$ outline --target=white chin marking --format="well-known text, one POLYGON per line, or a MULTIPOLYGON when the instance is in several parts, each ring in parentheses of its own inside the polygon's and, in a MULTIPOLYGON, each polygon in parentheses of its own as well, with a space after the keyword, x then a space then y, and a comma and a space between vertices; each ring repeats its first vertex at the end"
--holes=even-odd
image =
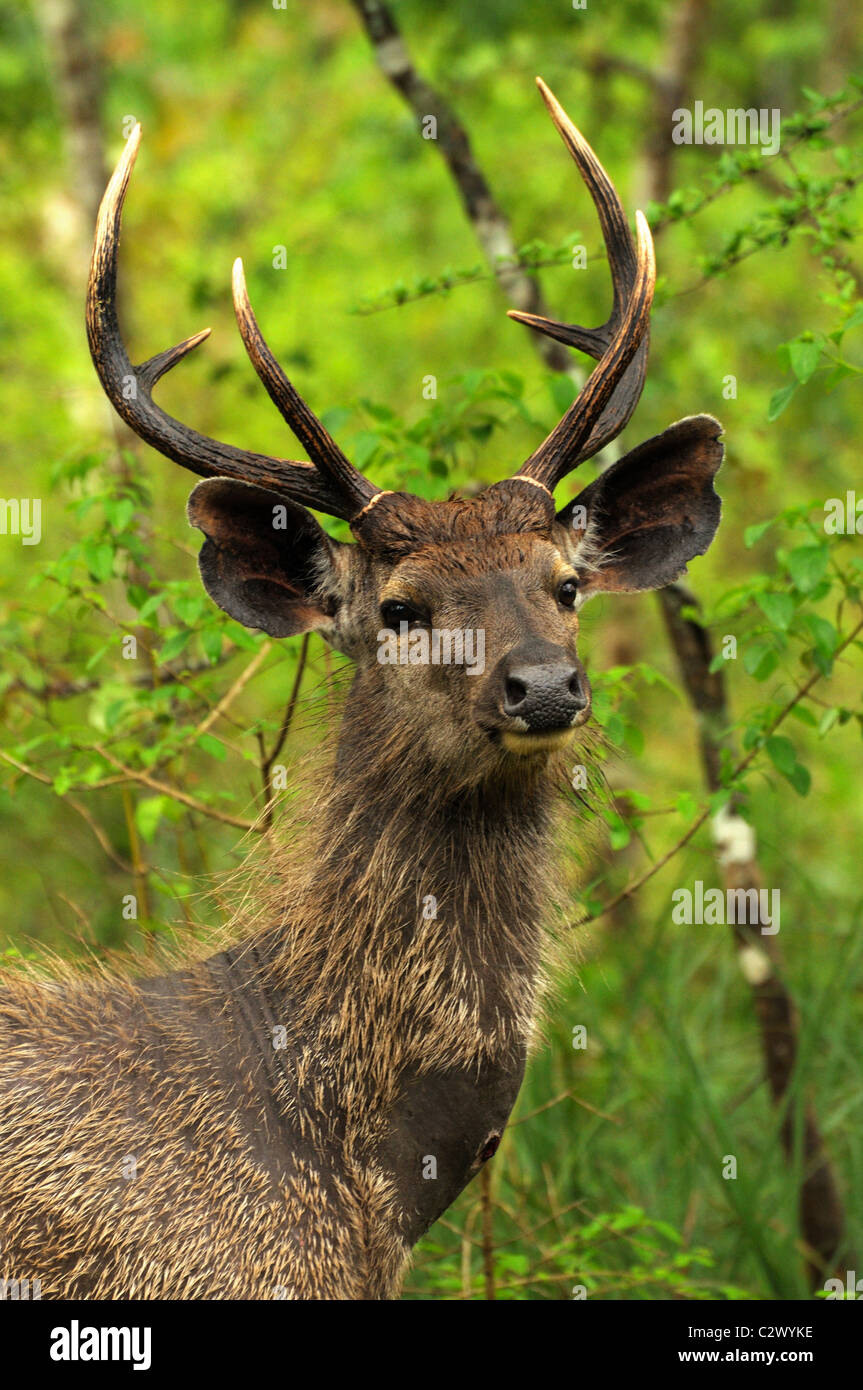
POLYGON ((501 737, 502 746, 508 751, 522 755, 543 752, 549 752, 567 745, 571 740, 575 731, 571 726, 570 728, 543 733, 519 733, 509 730, 502 732, 501 737))

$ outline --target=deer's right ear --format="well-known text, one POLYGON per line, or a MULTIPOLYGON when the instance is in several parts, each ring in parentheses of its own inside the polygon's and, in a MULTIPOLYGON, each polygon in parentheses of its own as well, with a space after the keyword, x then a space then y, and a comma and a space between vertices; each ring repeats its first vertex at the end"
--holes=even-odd
POLYGON ((205 588, 217 605, 246 627, 257 628, 274 637, 286 637, 306 630, 331 627, 335 610, 333 572, 339 544, 328 537, 308 510, 276 492, 245 482, 224 478, 210 478, 199 483, 190 496, 187 508, 188 522, 205 533, 206 540, 199 554, 199 568, 205 588))
POLYGON ((660 588, 675 581, 685 570, 689 561, 707 551, 719 524, 721 503, 712 483, 723 458, 722 427, 712 416, 700 415, 684 418, 629 452, 599 475, 558 514, 558 522, 566 528, 577 557, 585 543, 588 560, 579 588, 584 599, 600 592, 633 592, 660 588))

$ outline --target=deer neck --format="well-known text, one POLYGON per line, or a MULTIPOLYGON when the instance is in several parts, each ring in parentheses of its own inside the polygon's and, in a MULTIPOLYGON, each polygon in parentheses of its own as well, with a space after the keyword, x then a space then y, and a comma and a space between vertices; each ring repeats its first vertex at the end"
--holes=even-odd
POLYGON ((335 764, 303 852, 291 855, 275 924, 221 957, 217 979, 237 996, 237 1010, 252 1017, 249 1072, 264 1082, 273 1122, 264 1155, 278 1172, 285 1161, 279 1136, 286 1124, 292 1164, 305 1162, 327 1188, 329 1202, 346 1207, 344 1221, 361 1232, 367 1296, 390 1297, 407 1251, 493 1153, 518 1095, 534 1020, 550 881, 550 838, 554 793, 551 778, 526 769, 504 785, 464 786, 429 764, 421 740, 395 735, 370 742, 363 706, 349 701, 335 764), (257 1046, 259 1016, 273 1029, 274 1046, 257 1046))
POLYGON ((369 740, 368 708, 350 699, 341 730, 335 766, 312 832, 304 882, 288 903, 280 953, 285 981, 306 1017, 356 1008, 389 1024, 441 1062, 457 1064, 523 1049, 533 1018, 535 989, 540 967, 543 922, 551 896, 550 845, 554 799, 553 784, 546 771, 529 767, 494 785, 469 786, 432 764, 422 742, 405 731, 369 740))

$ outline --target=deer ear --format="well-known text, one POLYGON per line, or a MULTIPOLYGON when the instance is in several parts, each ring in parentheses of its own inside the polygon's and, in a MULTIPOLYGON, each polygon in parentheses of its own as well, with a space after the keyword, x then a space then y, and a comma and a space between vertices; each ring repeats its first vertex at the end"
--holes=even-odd
POLYGON ((721 504, 712 483, 723 457, 722 427, 713 417, 701 415, 685 418, 644 443, 613 464, 557 514, 557 521, 568 529, 570 555, 581 572, 581 591, 587 598, 598 592, 654 590, 672 582, 684 571, 689 560, 707 551, 719 523, 721 504))
POLYGON ((207 538, 198 556, 201 576, 208 594, 225 612, 247 627, 258 628, 277 638, 316 628, 331 626, 335 603, 322 595, 338 546, 328 538, 309 511, 276 492, 255 485, 226 478, 213 478, 200 482, 190 496, 187 508, 189 523, 203 531, 207 538))

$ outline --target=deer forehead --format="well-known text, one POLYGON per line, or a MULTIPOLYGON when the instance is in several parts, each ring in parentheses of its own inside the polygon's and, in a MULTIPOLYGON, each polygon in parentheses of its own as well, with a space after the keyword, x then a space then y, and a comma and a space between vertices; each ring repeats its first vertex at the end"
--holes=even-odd
POLYGON ((400 600, 431 602, 464 600, 481 601, 486 596, 493 596, 500 588, 500 581, 505 578, 508 586, 525 591, 535 589, 552 590, 556 583, 573 573, 572 566, 552 543, 534 536, 520 534, 509 536, 497 536, 439 546, 428 546, 412 554, 381 575, 379 595, 381 601, 400 600))

